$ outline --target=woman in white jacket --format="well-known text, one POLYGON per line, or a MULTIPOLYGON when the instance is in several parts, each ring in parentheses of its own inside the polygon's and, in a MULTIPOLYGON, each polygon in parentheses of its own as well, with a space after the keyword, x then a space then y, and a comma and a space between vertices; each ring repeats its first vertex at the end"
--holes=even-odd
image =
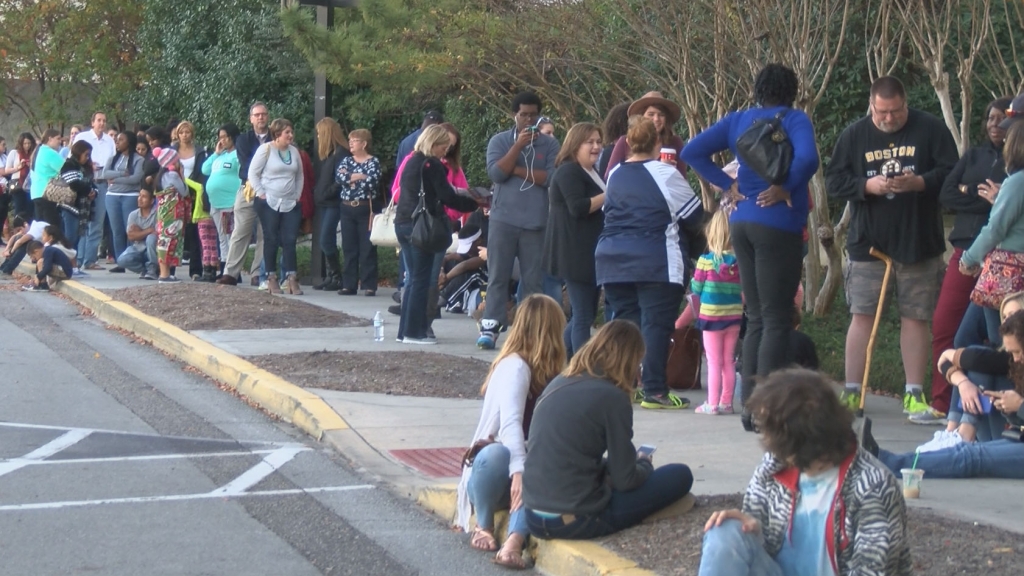
POLYGON ((535 402, 549 382, 565 367, 566 353, 562 336, 565 326, 565 318, 560 306, 552 298, 542 295, 530 295, 518 308, 508 339, 494 362, 481 391, 484 396, 482 413, 458 489, 458 524, 464 531, 470 532, 470 516, 475 508, 477 526, 472 532, 470 544, 473 548, 489 552, 498 551, 494 562, 508 567, 523 568, 522 552, 529 532, 526 524, 522 502, 522 475, 526 454, 526 439, 535 402), (494 513, 506 507, 510 510, 508 535, 500 551, 494 533, 494 513))

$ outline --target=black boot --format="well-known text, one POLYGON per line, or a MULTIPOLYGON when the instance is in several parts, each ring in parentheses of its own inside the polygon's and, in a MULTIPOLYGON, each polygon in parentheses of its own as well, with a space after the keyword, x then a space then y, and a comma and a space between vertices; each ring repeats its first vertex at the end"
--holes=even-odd
POLYGON ((335 255, 326 257, 326 261, 328 270, 328 276, 325 281, 325 283, 321 289, 327 291, 337 291, 342 287, 341 272, 341 268, 339 254, 333 254, 335 255))
POLYGON ((198 281, 212 283, 216 281, 218 266, 213 266, 203 265, 203 273, 198 281))

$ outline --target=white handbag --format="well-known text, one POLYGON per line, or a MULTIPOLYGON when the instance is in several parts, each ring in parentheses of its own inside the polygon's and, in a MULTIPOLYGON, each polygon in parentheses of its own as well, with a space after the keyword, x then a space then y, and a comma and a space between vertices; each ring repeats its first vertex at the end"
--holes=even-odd
POLYGON ((395 230, 395 220, 397 209, 393 200, 384 209, 380 214, 373 215, 370 227, 370 242, 375 246, 395 248, 400 247, 395 230))

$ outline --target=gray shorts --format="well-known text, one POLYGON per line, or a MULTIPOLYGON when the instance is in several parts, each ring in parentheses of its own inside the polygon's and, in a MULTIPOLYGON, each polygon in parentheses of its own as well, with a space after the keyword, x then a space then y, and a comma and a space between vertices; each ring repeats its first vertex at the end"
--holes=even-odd
MULTIPOLYGON (((889 292, 893 291, 894 282, 900 316, 911 320, 928 321, 932 319, 944 273, 944 265, 940 255, 909 266, 893 261, 889 292)), ((860 262, 848 261, 845 271, 845 294, 851 313, 872 316, 876 314, 886 265, 881 261, 876 260, 868 262, 860 262)))

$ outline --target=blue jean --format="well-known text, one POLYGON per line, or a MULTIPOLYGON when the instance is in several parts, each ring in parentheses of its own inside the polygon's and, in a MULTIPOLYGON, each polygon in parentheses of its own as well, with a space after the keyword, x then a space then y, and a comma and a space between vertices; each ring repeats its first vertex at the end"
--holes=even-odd
POLYGON ((321 209, 321 227, 319 237, 320 247, 325 257, 330 260, 338 255, 337 235, 340 216, 340 207, 336 206, 326 206, 321 209))
POLYGON ((151 234, 146 237, 146 250, 142 251, 135 248, 134 245, 128 247, 117 257, 117 265, 133 272, 140 273, 148 272, 152 275, 156 276, 158 263, 157 256, 157 238, 156 234, 151 234))
MULTIPOLYGON (((542 283, 542 293, 549 296, 561 305, 562 301, 562 289, 564 282, 560 279, 544 273, 542 283)), ((528 294, 524 294, 524 285, 521 281, 517 287, 516 299, 517 303, 521 303, 528 294)))
POLYGON ((610 501, 602 512, 588 515, 575 515, 571 522, 566 523, 564 518, 545 518, 527 509, 526 519, 531 535, 544 539, 563 539, 576 540, 598 538, 620 531, 638 524, 645 518, 681 499, 689 492, 693 482, 692 471, 684 464, 668 464, 654 470, 641 487, 631 491, 612 490, 610 501))
POLYGON ((66 210, 61 209, 62 228, 64 235, 70 244, 77 249, 79 241, 79 226, 80 220, 79 216, 66 210))
MULTIPOLYGON (((986 442, 1000 438, 1006 424, 1006 420, 1002 413, 993 408, 989 414, 972 414, 965 411, 958 405, 961 399, 958 388, 952 387, 950 407, 947 417, 947 421, 973 425, 976 430, 977 441, 986 442)), ((1009 378, 971 371, 966 373, 967 378, 982 390, 996 391, 1013 390, 1015 386, 1009 378)))
POLYGON ((726 520, 721 526, 715 527, 704 534, 701 562, 697 576, 783 576, 782 569, 764 548, 762 536, 743 532, 741 522, 737 520, 726 520))
POLYGON ((108 194, 105 199, 107 216, 111 228, 113 248, 113 253, 119 255, 123 254, 127 247, 127 222, 129 214, 138 208, 138 197, 137 193, 133 195, 114 195, 108 194))
POLYGON ((6 259, 0 266, 0 271, 7 274, 12 274, 25 257, 27 252, 27 248, 28 242, 26 242, 11 253, 11 256, 6 259))
POLYGON ((15 215, 25 216, 27 221, 34 219, 34 204, 31 199, 29 189, 13 188, 11 192, 11 198, 15 215))
POLYGON ((674 325, 684 294, 684 286, 666 282, 639 282, 635 283, 611 283, 604 286, 606 296, 612 309, 612 318, 628 320, 640 327, 646 349, 641 379, 645 396, 661 395, 667 393, 666 372, 671 336, 674 330, 674 325))
POLYGON ((344 256, 342 275, 342 287, 354 291, 360 287, 365 291, 376 291, 378 284, 378 260, 377 247, 370 242, 369 224, 371 213, 369 202, 356 207, 343 204, 339 211, 342 236, 342 249, 344 256))
POLYGON ((410 222, 395 225, 396 233, 407 267, 407 276, 401 304, 401 313, 397 337, 400 339, 407 338, 421 339, 426 337, 426 331, 429 324, 427 318, 427 309, 432 282, 436 285, 437 273, 431 279, 431 274, 434 270, 437 254, 425 252, 411 243, 410 238, 413 226, 410 222))
POLYGON ((978 345, 987 345, 998 346, 1001 342, 1001 337, 998 330, 1000 323, 998 310, 983 307, 971 302, 968 307, 954 338, 954 348, 960 348, 978 345))
POLYGON ((92 264, 96 263, 98 258, 97 254, 102 239, 106 220, 105 199, 108 185, 104 182, 96 182, 95 185, 97 190, 93 205, 93 210, 89 224, 87 234, 79 239, 78 250, 78 263, 83 269, 92 264))
POLYGON ((1024 479, 1024 443, 1006 439, 999 439, 988 442, 964 443, 938 451, 922 453, 916 456, 914 452, 900 454, 896 454, 883 450, 879 450, 878 459, 896 475, 900 475, 900 469, 912 467, 917 456, 916 467, 925 471, 925 478, 969 478, 982 477, 1012 479, 1024 479))
POLYGON ((567 324, 563 336, 569 360, 589 339, 596 315, 599 291, 598 287, 591 283, 566 280, 565 284, 571 306, 572 316, 567 324))
POLYGON ((268 272, 276 272, 278 248, 282 249, 283 255, 282 268, 280 277, 284 278, 297 272, 296 244, 301 220, 301 209, 297 203, 291 210, 284 212, 279 212, 270 207, 266 200, 256 198, 254 205, 264 234, 264 245, 263 260, 268 272))
MULTIPOLYGON (((467 492, 476 514, 476 522, 479 527, 486 530, 494 530, 494 514, 497 510, 508 509, 510 505, 510 491, 511 481, 509 471, 510 451, 500 443, 493 443, 483 448, 475 458, 467 488, 467 492)), ((516 511, 510 513, 508 532, 527 537, 528 533, 525 517, 525 509, 521 507, 516 511)))

